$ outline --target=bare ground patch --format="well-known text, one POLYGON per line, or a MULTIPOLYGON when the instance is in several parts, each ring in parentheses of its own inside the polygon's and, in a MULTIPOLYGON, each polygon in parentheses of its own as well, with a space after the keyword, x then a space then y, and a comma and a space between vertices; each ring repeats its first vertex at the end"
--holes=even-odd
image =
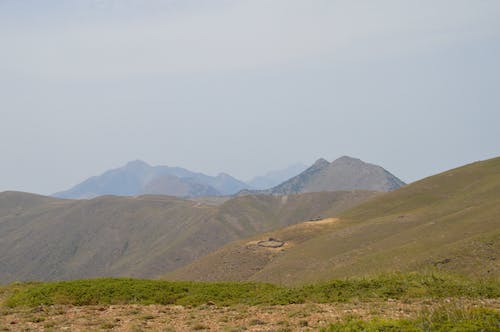
POLYGON ((312 226, 330 224, 339 221, 339 219, 337 218, 326 218, 324 219, 323 219, 315 221, 307 221, 303 223, 302 224, 302 225, 307 227, 307 226, 311 227, 312 226))
POLYGON ((392 300, 384 301, 325 304, 310 303, 281 306, 254 306, 238 305, 227 307, 220 307, 213 305, 206 305, 198 307, 188 307, 173 305, 121 305, 99 306, 42 306, 30 309, 0 309, 0 331, 141 331, 145 330, 160 331, 301 331, 316 330, 331 323, 351 318, 368 319, 378 317, 397 319, 404 318, 414 318, 422 311, 445 306, 468 307, 481 307, 500 310, 500 300, 496 299, 473 300, 472 299, 454 299, 430 300, 425 299, 401 301, 392 300))

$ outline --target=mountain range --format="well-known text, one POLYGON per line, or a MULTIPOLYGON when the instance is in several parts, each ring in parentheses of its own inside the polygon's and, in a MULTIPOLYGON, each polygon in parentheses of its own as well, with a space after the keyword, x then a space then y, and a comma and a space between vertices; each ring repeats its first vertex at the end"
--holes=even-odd
POLYGON ((202 173, 193 172, 183 168, 178 167, 160 166, 152 166, 140 160, 136 160, 128 163, 123 167, 107 171, 101 175, 92 177, 68 190, 53 194, 53 196, 60 198, 72 198, 76 199, 89 198, 105 195, 132 196, 149 194, 168 195, 183 197, 216 196, 221 195, 231 195, 243 189, 248 188, 248 185, 240 181, 225 173, 221 173, 214 177, 206 175, 202 173))
POLYGON ((110 170, 99 176, 92 177, 66 191, 55 193, 53 197, 74 199, 91 198, 104 195, 135 196, 150 194, 165 195, 188 198, 212 196, 224 196, 252 194, 266 194, 281 195, 327 191, 350 190, 389 191, 405 185, 402 181, 381 167, 364 162, 358 159, 345 156, 330 163, 324 159, 320 159, 309 168, 301 164, 296 164, 280 171, 269 172, 265 175, 252 179, 249 183, 245 183, 225 173, 221 173, 215 177, 191 171, 180 167, 158 166, 151 166, 144 162, 139 160, 131 162, 120 168, 110 170), (271 188, 258 190, 254 188, 271 188))

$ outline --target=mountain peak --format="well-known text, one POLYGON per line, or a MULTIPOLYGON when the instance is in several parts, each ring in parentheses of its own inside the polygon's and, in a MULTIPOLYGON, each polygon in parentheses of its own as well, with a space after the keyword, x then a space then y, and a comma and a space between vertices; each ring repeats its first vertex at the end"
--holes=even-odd
POLYGON ((391 191, 404 185, 404 183, 386 170, 379 166, 366 163, 361 160, 347 156, 343 156, 330 163, 322 158, 317 160, 313 165, 297 176, 286 181, 281 184, 270 189, 269 192, 273 194, 291 194, 311 192, 350 190, 391 191))
POLYGON ((339 158, 338 158, 331 163, 338 164, 345 164, 360 163, 364 163, 362 160, 348 156, 343 156, 339 158))
POLYGON ((326 159, 322 158, 321 158, 317 160, 312 166, 316 168, 322 168, 329 165, 330 164, 326 159))
POLYGON ((133 168, 135 169, 143 167, 150 167, 150 165, 143 161, 139 159, 128 162, 125 166, 125 168, 133 168))

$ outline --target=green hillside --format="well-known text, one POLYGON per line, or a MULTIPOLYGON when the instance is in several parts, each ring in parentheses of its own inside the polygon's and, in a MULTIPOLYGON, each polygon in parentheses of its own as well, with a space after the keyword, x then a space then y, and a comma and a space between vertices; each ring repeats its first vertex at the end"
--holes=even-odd
POLYGON ((442 270, 474 277, 499 277, 500 241, 500 157, 454 169, 422 180, 392 192, 380 195, 365 203, 338 215, 339 219, 321 223, 313 226, 309 223, 290 227, 230 244, 211 254, 167 276, 174 279, 217 280, 245 280, 295 284, 344 277, 370 275, 390 271, 415 271, 442 270), (256 242, 271 237, 286 243, 280 248, 264 248, 255 246, 256 242), (239 270, 237 262, 242 262, 239 270))

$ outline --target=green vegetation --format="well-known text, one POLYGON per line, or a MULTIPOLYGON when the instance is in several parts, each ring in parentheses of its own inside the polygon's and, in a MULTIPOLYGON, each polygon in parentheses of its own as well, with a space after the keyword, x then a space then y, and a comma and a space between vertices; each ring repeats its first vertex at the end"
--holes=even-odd
POLYGON ((500 330, 500 312, 489 309, 481 308, 466 309, 448 308, 444 307, 435 311, 422 313, 419 318, 413 319, 390 320, 382 319, 375 319, 367 321, 356 319, 352 319, 342 323, 331 324, 328 328, 319 330, 325 332, 337 332, 363 331, 367 332, 384 331, 432 331, 439 332, 458 331, 462 332, 471 331, 496 331, 500 330))
POLYGON ((260 304, 279 305, 310 302, 323 303, 356 300, 461 297, 478 298, 500 298, 500 283, 496 281, 475 281, 449 276, 430 274, 426 275, 414 274, 392 274, 372 278, 336 280, 330 282, 293 288, 261 283, 214 283, 192 282, 174 282, 158 280, 121 279, 102 279, 67 281, 43 283, 31 283, 15 284, 8 287, 5 303, 8 307, 62 304, 80 305, 123 304, 173 304, 198 306, 206 304, 229 305, 241 304, 254 305, 260 304))
POLYGON ((484 298, 495 298, 500 297, 500 282, 492 280, 470 280, 460 277, 441 274, 386 274, 371 278, 362 278, 339 280, 296 288, 290 289, 300 290, 304 296, 308 296, 307 300, 315 302, 334 302, 354 300, 379 299, 434 298, 459 297, 484 298))
POLYGON ((60 304, 85 305, 110 304, 173 304, 198 305, 213 301, 222 305, 240 302, 251 301, 262 295, 271 292, 274 287, 270 285, 246 283, 221 283, 215 284, 187 282, 170 282, 166 281, 116 278, 67 281, 43 283, 33 283, 17 284, 10 296, 6 299, 5 304, 10 307, 21 306, 30 306, 60 304))

